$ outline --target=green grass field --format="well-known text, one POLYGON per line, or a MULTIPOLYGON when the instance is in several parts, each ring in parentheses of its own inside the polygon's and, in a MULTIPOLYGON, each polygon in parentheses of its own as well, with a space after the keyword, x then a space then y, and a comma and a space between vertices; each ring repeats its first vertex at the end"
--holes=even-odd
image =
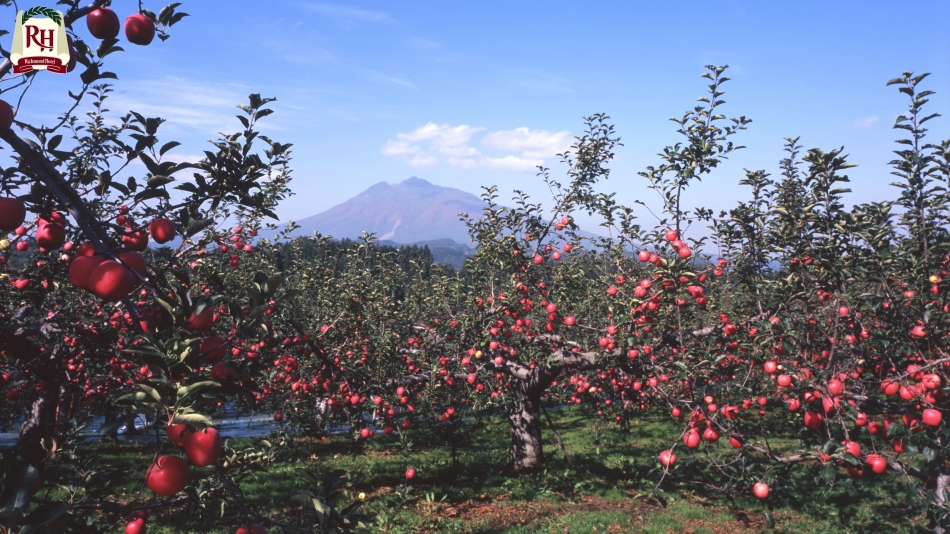
MULTIPOLYGON (((544 429, 546 468, 533 474, 509 474, 509 434, 504 419, 468 423, 453 463, 451 447, 431 433, 414 429, 410 436, 414 443, 407 457, 401 454, 398 437, 377 435, 359 449, 352 438, 332 437, 321 441, 297 436, 284 460, 270 465, 266 472, 254 472, 240 483, 246 499, 254 508, 275 519, 287 521, 299 507, 289 499, 304 483, 294 470, 301 467, 321 477, 338 468, 349 472, 352 481, 346 502, 366 493, 365 511, 376 518, 370 531, 396 533, 586 533, 623 532, 708 534, 769 531, 763 512, 771 507, 776 531, 794 533, 928 532, 926 515, 908 510, 901 482, 894 473, 834 486, 829 492, 814 483, 815 467, 798 466, 788 471, 786 479, 773 481, 770 498, 760 501, 749 492, 725 493, 679 479, 702 476, 687 466, 690 454, 678 447, 678 467, 661 485, 669 499, 665 506, 647 496, 656 485, 656 454, 680 435, 670 418, 638 420, 628 434, 583 412, 567 409, 550 412, 574 465, 565 461, 547 424, 544 429), (408 490, 404 485, 407 464, 418 471, 408 490)), ((100 468, 114 472, 121 498, 144 503, 159 502, 142 484, 142 473, 154 454, 154 445, 90 442, 78 450, 100 468)), ((149 533, 232 533, 245 516, 238 508, 215 501, 205 509, 178 507, 155 513, 149 521, 149 533)), ((732 449, 724 438, 709 451, 694 454, 727 453, 732 449)), ((240 449, 256 440, 242 439, 229 442, 230 447, 240 449)), ((166 442, 163 453, 174 453, 174 446, 166 442)), ((790 450, 793 444, 772 443, 790 450)))

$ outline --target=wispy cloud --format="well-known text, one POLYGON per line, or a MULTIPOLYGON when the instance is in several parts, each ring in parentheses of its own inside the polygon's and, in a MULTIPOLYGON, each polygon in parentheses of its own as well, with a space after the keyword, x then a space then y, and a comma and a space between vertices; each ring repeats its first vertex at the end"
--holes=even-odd
POLYGON ((370 81, 378 82, 389 83, 409 88, 415 88, 416 86, 411 82, 407 80, 393 76, 378 72, 366 72, 365 75, 370 81))
POLYGON ((312 2, 305 2, 298 5, 302 8, 313 13, 327 17, 334 21, 337 25, 344 29, 349 30, 355 29, 359 23, 380 23, 387 24, 395 21, 386 13, 377 11, 354 8, 347 6, 332 4, 312 2))
POLYGON ((416 36, 409 39, 410 45, 418 49, 427 50, 431 50, 441 48, 442 45, 439 43, 420 36, 416 36))
POLYGON ((464 169, 485 168, 525 171, 530 171, 545 163, 545 159, 565 150, 569 145, 569 131, 551 132, 544 130, 532 130, 524 126, 513 130, 486 133, 481 141, 486 147, 509 152, 520 152, 520 156, 512 154, 496 157, 485 155, 470 144, 472 136, 477 132, 484 131, 484 127, 440 125, 430 122, 408 133, 398 133, 396 140, 388 140, 382 149, 382 154, 403 159, 409 165, 419 167, 431 167, 438 164, 441 155, 450 166, 464 169))
POLYGON ((250 90, 239 84, 217 83, 174 77, 157 78, 123 83, 122 89, 110 94, 106 103, 108 108, 119 114, 135 111, 147 117, 161 117, 166 120, 158 132, 173 130, 178 132, 199 130, 204 133, 235 131, 242 127, 234 118, 236 105, 247 103, 247 98, 250 90))
POLYGON ((849 129, 853 129, 866 128, 870 127, 879 121, 879 117, 875 116, 870 116, 872 117, 859 118, 851 124, 846 127, 849 129))

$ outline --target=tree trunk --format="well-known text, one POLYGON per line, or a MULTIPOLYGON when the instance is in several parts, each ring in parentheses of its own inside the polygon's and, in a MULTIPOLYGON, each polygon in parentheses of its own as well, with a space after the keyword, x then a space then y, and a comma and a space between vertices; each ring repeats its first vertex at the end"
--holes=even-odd
MULTIPOLYGON (((950 473, 942 472, 937 476, 934 497, 934 502, 941 508, 947 507, 947 500, 946 502, 947 493, 950 489, 950 473)), ((935 518, 935 534, 946 534, 950 533, 950 517, 937 512, 935 518)))
POLYGON ((331 406, 327 403, 327 399, 323 397, 317 397, 315 402, 314 421, 317 427, 322 430, 324 428, 331 416, 331 406))
POLYGON ((515 471, 528 471, 538 469, 543 462, 543 453, 541 433, 540 393, 531 391, 520 380, 514 380, 509 391, 514 397, 513 405, 507 410, 512 432, 512 466, 515 471))
POLYGON ((47 458, 47 448, 53 447, 53 438, 57 433, 56 408, 62 393, 59 384, 48 383, 44 389, 32 404, 25 415, 15 448, 15 452, 36 468, 40 468, 47 458))

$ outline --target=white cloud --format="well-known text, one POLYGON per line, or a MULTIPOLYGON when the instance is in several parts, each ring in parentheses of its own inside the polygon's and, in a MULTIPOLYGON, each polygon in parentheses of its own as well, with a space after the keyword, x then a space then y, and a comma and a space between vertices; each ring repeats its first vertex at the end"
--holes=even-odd
MULTIPOLYGON (((247 103, 247 96, 251 91, 241 85, 200 81, 169 76, 169 77, 128 82, 124 83, 121 90, 116 90, 109 95, 106 106, 120 116, 129 111, 135 111, 146 117, 161 117, 167 121, 159 128, 159 136, 164 139, 172 132, 199 130, 203 133, 212 133, 237 131, 244 128, 235 118, 235 106, 247 103)), ((266 125, 267 121, 263 121, 262 126, 266 125)))
POLYGON ((531 171, 545 164, 545 158, 552 157, 570 147, 569 131, 551 132, 543 130, 533 130, 523 127, 513 130, 487 133, 482 139, 482 143, 489 148, 512 152, 520 152, 520 156, 511 154, 498 157, 486 156, 470 144, 472 136, 486 128, 466 125, 452 126, 447 124, 441 125, 430 122, 408 133, 397 133, 397 140, 388 140, 381 151, 384 155, 402 158, 412 166, 433 166, 438 164, 441 155, 450 166, 464 169, 487 168, 520 171, 531 171))
POLYGON ((864 118, 860 118, 850 125, 849 128, 866 128, 870 127, 878 121, 880 117, 874 116, 864 118))
POLYGON ((572 140, 568 131, 552 132, 544 130, 530 130, 526 127, 521 127, 513 130, 501 131, 488 134, 482 139, 483 144, 493 148, 514 151, 521 151, 524 158, 541 158, 552 157, 567 150, 570 146, 572 140))

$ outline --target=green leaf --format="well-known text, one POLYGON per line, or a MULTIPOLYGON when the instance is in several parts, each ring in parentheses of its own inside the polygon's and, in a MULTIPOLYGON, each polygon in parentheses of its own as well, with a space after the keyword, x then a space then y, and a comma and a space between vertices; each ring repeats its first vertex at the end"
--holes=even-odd
POLYGON ((174 424, 190 424, 203 427, 213 426, 213 420, 207 415, 195 412, 196 413, 178 414, 175 415, 172 422, 174 424))
POLYGON ((775 528, 775 521, 773 516, 771 512, 767 511, 765 511, 764 513, 763 511, 763 516, 769 528, 775 528))
POLYGON ((139 387, 153 399, 158 403, 162 404, 162 399, 160 394, 153 388, 149 386, 143 384, 139 384, 139 387))
POLYGON ((180 146, 178 145, 182 144, 176 141, 172 141, 163 145, 160 150, 160 155, 163 155, 168 151, 175 147, 180 146))
POLYGON ((28 534, 39 529, 55 520, 71 508, 68 504, 60 502, 54 502, 52 503, 46 503, 42 504, 30 513, 24 520, 24 525, 19 532, 21 534, 28 534))
POLYGON ((283 282, 284 278, 281 274, 276 274, 267 279, 262 286, 262 292, 266 295, 272 295, 283 282))
POLYGON ((177 394, 178 402, 180 402, 202 390, 208 388, 220 387, 219 383, 215 381, 201 381, 203 382, 198 382, 189 386, 185 386, 178 389, 177 394))
POLYGON ((31 497, 29 490, 33 484, 39 477, 39 471, 34 467, 30 465, 21 465, 6 477, 3 484, 3 490, 0 494, 0 512, 12 512, 16 510, 23 510, 29 504, 31 497))
POLYGON ((175 178, 167 176, 159 175, 155 175, 147 178, 147 183, 148 187, 152 188, 156 188, 167 184, 171 182, 175 181, 175 178))

